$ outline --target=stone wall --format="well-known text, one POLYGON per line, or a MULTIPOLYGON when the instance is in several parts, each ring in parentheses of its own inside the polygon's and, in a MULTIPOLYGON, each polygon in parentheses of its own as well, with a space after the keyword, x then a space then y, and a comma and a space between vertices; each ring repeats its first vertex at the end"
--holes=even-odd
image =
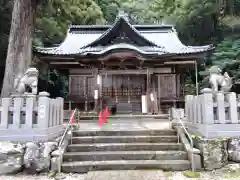
POLYGON ((63 141, 62 146, 58 146, 60 141, 61 137, 49 142, 29 142, 25 143, 9 142, 0 142, 0 174, 11 174, 19 172, 23 170, 29 174, 33 174, 52 171, 53 172, 57 172, 59 166, 61 155, 65 150, 68 144, 70 137, 69 132, 63 141), (61 151, 60 155, 55 153, 61 151))
POLYGON ((240 163, 240 137, 235 137, 237 138, 231 138, 228 142, 228 151, 229 161, 231 161, 235 162, 240 163))
POLYGON ((228 140, 226 139, 207 139, 197 136, 196 136, 192 139, 194 139, 194 145, 200 150, 202 161, 202 165, 205 170, 211 170, 220 168, 226 165, 228 161, 228 157, 227 146, 228 140))
POLYGON ((229 161, 239 163, 240 161, 240 137, 238 138, 223 138, 209 139, 203 138, 199 136, 193 136, 194 142, 195 147, 199 149, 200 151, 202 161, 202 165, 205 170, 211 170, 221 168, 228 164, 229 161))

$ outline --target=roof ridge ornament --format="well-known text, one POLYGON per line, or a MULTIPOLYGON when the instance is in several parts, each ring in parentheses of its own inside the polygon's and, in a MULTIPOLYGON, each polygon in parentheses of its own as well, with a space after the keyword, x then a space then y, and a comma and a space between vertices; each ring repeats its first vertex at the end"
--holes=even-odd
POLYGON ((118 12, 117 18, 115 19, 123 18, 128 21, 129 21, 129 17, 128 13, 124 13, 126 12, 122 9, 119 9, 118 12))
POLYGON ((172 27, 172 31, 177 34, 178 34, 178 33, 175 27, 173 25, 172 27))

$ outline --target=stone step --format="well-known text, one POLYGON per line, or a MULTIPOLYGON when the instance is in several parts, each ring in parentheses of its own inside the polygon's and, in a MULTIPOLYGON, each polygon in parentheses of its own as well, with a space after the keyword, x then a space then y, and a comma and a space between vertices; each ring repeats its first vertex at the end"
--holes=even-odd
MULTIPOLYGON (((169 118, 169 114, 161 114, 153 115, 149 114, 147 115, 143 115, 140 111, 139 113, 127 114, 121 114, 111 115, 107 118, 112 120, 117 119, 126 119, 124 120, 133 119, 150 119, 148 118, 155 119, 165 119, 165 120, 169 118)), ((85 113, 81 115, 80 120, 80 121, 85 120, 95 120, 97 121, 99 117, 98 118, 98 114, 94 113, 85 113)), ((71 116, 72 110, 64 110, 64 118, 65 120, 69 120, 70 116, 71 116)), ((110 109, 109 111, 111 111, 110 109)))
POLYGON ((62 165, 62 172, 67 173, 84 173, 89 171, 98 170, 125 170, 146 169, 159 169, 167 171, 181 171, 190 169, 190 162, 187 160, 120 160, 116 161, 82 161, 68 162, 64 162, 62 165))
POLYGON ((162 136, 176 135, 176 131, 172 129, 168 129, 164 130, 114 130, 104 131, 106 130, 98 131, 74 131, 73 134, 74 137, 79 136, 132 136, 157 136, 164 135, 162 136))
POLYGON ((119 160, 187 160, 187 153, 183 151, 100 151, 96 152, 66 152, 63 157, 63 160, 66 161, 70 162, 75 161, 98 161, 119 160))
POLYGON ((174 143, 94 143, 92 144, 72 144, 67 147, 67 152, 79 152, 98 151, 135 151, 140 150, 145 151, 150 150, 154 151, 163 150, 181 150, 183 149, 183 145, 182 144, 174 143))
POLYGON ((177 136, 84 136, 82 137, 74 137, 72 138, 72 142, 73 144, 92 143, 127 143, 138 142, 150 143, 169 142, 177 142, 178 138, 177 136))

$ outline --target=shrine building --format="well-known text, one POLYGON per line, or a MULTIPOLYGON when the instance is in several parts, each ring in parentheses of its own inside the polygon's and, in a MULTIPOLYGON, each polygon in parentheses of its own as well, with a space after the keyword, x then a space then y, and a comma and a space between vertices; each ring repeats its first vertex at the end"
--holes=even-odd
POLYGON ((86 112, 102 109, 107 106, 111 109, 112 113, 131 113, 136 114, 156 112, 157 113, 163 113, 174 104, 180 107, 184 105, 184 74, 188 69, 204 62, 204 58, 213 50, 213 45, 199 46, 186 46, 180 40, 174 26, 170 25, 138 25, 132 24, 126 13, 119 13, 115 21, 112 25, 70 25, 65 40, 59 45, 55 47, 44 48, 36 47, 35 52, 38 57, 50 67, 58 69, 67 69, 69 72, 69 93, 66 99, 70 109, 77 107, 86 112))

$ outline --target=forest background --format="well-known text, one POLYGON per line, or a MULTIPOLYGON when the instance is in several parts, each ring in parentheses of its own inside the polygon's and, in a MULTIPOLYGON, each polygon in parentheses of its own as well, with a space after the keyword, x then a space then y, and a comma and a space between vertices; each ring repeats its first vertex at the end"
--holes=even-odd
MULTIPOLYGON (((33 46, 40 46, 47 47, 56 45, 62 42, 66 34, 69 24, 112 24, 114 21, 119 9, 123 9, 136 24, 171 24, 175 25, 179 36, 182 42, 187 45, 200 45, 213 44, 216 48, 213 53, 206 58, 205 64, 198 67, 199 83, 201 88, 207 84, 207 69, 213 65, 217 65, 225 71, 227 71, 233 79, 235 92, 240 93, 239 83, 240 85, 240 0, 43 0, 37 3, 35 23, 33 38, 33 46)), ((39 81, 39 86, 40 90, 47 90, 53 96, 66 96, 68 91, 68 83, 67 72, 60 71, 53 69, 49 70, 42 65, 34 55, 33 62, 37 64, 41 70, 39 81)), ((3 82, 4 71, 6 63, 6 59, 14 4, 14 0, 0 0, 0 89, 3 82)), ((195 93, 195 74, 194 69, 190 69, 185 78, 185 89, 186 93, 195 93)), ((26 2, 32 0, 21 0, 21 2, 26 2)))

